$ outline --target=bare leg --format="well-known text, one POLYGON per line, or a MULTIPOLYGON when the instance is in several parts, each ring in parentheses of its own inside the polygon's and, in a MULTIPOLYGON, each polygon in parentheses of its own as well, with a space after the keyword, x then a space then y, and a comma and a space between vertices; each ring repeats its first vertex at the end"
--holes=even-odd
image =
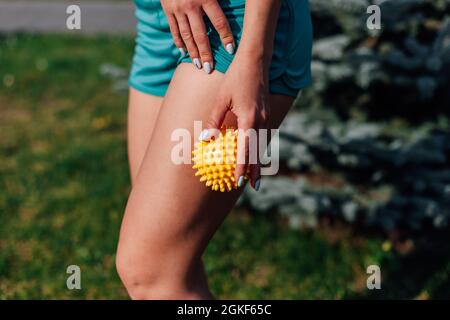
MULTIPOLYGON (((218 72, 208 75, 198 71, 190 64, 181 64, 177 69, 167 93, 141 167, 129 198, 122 225, 117 257, 117 265, 118 271, 131 297, 137 299, 207 299, 212 297, 205 283, 201 281, 202 277, 198 275, 202 255, 209 241, 240 195, 240 191, 226 193, 212 192, 199 181, 190 165, 175 165, 171 160, 171 150, 175 143, 170 140, 171 133, 177 128, 186 128, 192 132, 194 121, 207 119, 224 75, 218 72)), ((277 128, 288 111, 294 99, 284 96, 270 96, 272 109, 270 127, 277 128)), ((228 124, 233 124, 234 119, 227 117, 228 124)))
MULTIPOLYGON (((145 154, 156 123, 157 118, 163 102, 163 98, 146 94, 131 88, 130 87, 129 94, 128 119, 128 153, 131 179, 133 185, 145 154)), ((196 278, 206 287, 206 276, 202 262, 201 260, 195 269, 196 278)))
MULTIPOLYGON (((128 117, 128 154, 131 180, 133 185, 135 181, 151 138, 163 101, 163 97, 154 96, 140 92, 130 87, 129 94, 128 117)), ((207 288, 207 282, 203 264, 200 260, 195 272, 197 281, 207 288)))
POLYGON ((163 98, 142 93, 130 87, 129 94, 128 117, 128 153, 130 172, 132 183, 134 183, 145 154, 148 145, 155 126, 158 115, 163 102, 163 98))

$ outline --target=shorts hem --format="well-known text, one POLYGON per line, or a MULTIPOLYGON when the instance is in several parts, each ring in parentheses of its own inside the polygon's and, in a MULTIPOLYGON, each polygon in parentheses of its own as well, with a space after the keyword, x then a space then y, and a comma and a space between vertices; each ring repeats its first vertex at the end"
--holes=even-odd
MULTIPOLYGON (((269 90, 270 93, 284 95, 296 98, 301 90, 311 85, 313 80, 310 79, 302 81, 296 88, 292 88, 282 84, 279 84, 280 78, 276 78, 270 81, 269 90)), ((219 63, 214 66, 214 70, 221 72, 222 74, 226 74, 228 67, 222 63, 219 63)), ((191 59, 185 56, 179 63, 192 63, 191 59)))
POLYGON ((153 88, 142 85, 134 82, 135 81, 129 80, 128 83, 129 87, 130 87, 138 91, 149 95, 161 97, 164 97, 166 93, 166 90, 162 89, 153 88))
POLYGON ((269 92, 272 94, 277 94, 289 96, 295 98, 298 96, 299 92, 312 84, 312 81, 308 80, 303 82, 295 88, 291 88, 284 85, 281 85, 277 83, 271 83, 269 86, 269 92))
MULTIPOLYGON (((216 62, 214 65, 214 67, 213 71, 218 71, 222 73, 222 74, 226 74, 226 72, 228 69, 229 65, 224 63, 216 62)), ((193 65, 192 59, 188 57, 184 57, 179 63, 192 63, 193 65)))

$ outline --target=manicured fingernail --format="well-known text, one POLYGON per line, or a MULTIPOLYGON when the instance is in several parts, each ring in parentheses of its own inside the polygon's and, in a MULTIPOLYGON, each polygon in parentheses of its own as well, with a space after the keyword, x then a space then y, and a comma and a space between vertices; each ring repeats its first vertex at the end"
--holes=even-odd
POLYGON ((255 183, 254 188, 257 192, 258 191, 260 187, 261 179, 258 179, 255 183))
POLYGON ((194 58, 193 61, 194 65, 198 68, 196 69, 200 69, 202 68, 200 60, 198 58, 194 58))
POLYGON ((184 57, 186 54, 186 50, 185 52, 184 48, 178 48, 182 57, 184 57))
POLYGON ((210 74, 212 70, 212 67, 210 63, 209 62, 205 62, 203 65, 204 69, 207 74, 210 74))
POLYGON ((231 55, 233 55, 235 51, 235 49, 233 43, 230 43, 226 45, 225 48, 227 52, 231 55))
POLYGON ((199 137, 200 142, 201 141, 204 141, 209 139, 209 136, 210 134, 208 129, 204 129, 201 133, 199 137))
POLYGON ((244 176, 240 176, 238 180, 238 185, 237 183, 238 187, 242 187, 244 183, 244 176))

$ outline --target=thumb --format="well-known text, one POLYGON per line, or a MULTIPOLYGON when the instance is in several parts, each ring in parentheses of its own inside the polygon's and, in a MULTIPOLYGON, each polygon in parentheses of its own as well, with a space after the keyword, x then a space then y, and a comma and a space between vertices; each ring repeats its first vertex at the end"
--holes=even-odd
POLYGON ((213 137, 216 137, 218 134, 222 125, 226 115, 229 109, 229 105, 225 99, 219 98, 216 102, 206 122, 206 127, 201 133, 199 137, 199 141, 205 141, 209 140, 213 137))

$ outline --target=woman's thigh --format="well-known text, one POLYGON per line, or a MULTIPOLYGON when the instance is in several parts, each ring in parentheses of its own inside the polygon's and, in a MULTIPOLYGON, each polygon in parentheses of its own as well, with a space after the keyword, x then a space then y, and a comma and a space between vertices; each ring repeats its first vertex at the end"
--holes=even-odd
MULTIPOLYGON (((145 270, 154 266, 156 260, 174 278, 185 278, 187 270, 192 270, 201 256, 208 242, 236 201, 240 194, 241 190, 226 193, 214 192, 200 183, 198 177, 193 176, 195 172, 190 164, 175 164, 171 159, 172 149, 177 142, 171 140, 171 133, 177 129, 186 129, 191 132, 191 143, 198 139, 193 134, 194 121, 206 121, 214 105, 216 96, 224 75, 218 72, 207 75, 195 69, 192 64, 182 63, 176 71, 166 95, 141 167, 129 198, 121 230, 119 247, 134 265, 145 270)), ((271 128, 277 128, 288 111, 294 99, 286 96, 271 96, 270 101, 272 107, 270 123, 271 128)), ((227 116, 227 124, 235 124, 235 119, 227 116)))
POLYGON ((143 159, 153 131, 163 100, 163 98, 143 93, 132 88, 130 88, 129 92, 127 140, 128 142, 128 155, 131 179, 134 184, 138 171, 143 159))

